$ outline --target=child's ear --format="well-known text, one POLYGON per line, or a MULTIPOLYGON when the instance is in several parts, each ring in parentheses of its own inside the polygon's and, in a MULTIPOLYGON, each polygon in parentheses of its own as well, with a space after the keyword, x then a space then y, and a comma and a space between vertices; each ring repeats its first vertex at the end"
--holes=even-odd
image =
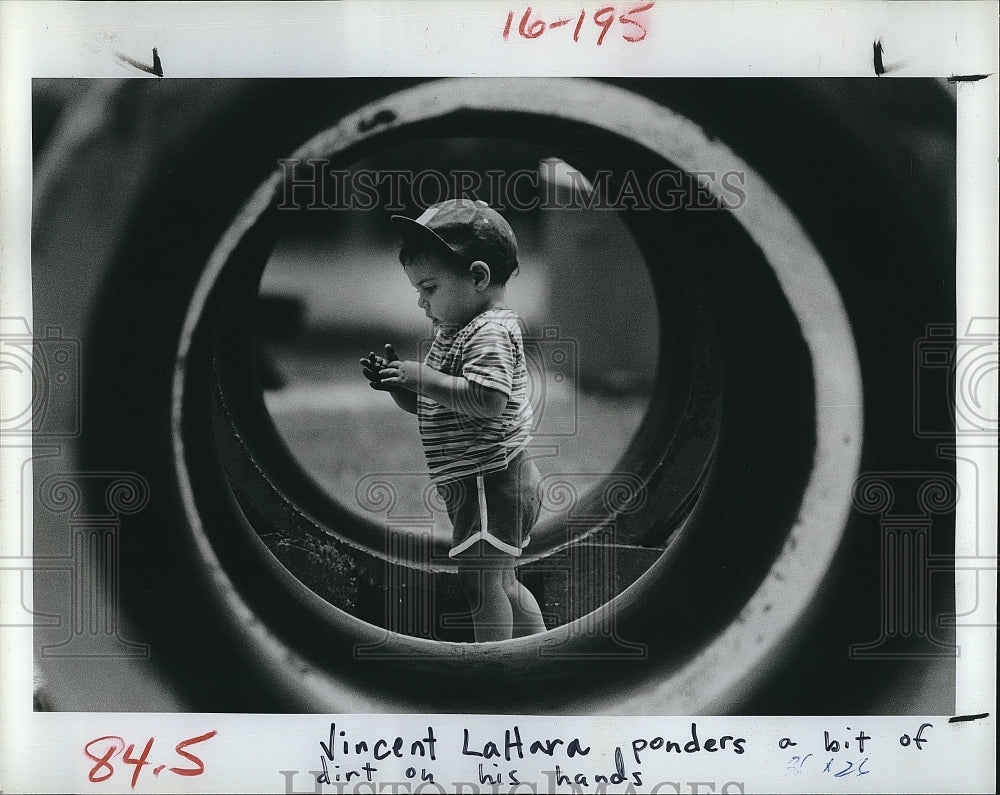
POLYGON ((489 286, 491 282, 491 272, 487 263, 478 259, 470 265, 469 270, 473 277, 474 285, 477 290, 482 290, 489 286))

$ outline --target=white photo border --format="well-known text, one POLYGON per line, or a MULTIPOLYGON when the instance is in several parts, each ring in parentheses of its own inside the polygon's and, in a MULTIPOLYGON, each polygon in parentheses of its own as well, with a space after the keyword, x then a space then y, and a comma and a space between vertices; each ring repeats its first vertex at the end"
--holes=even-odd
MULTIPOLYGON (((249 77, 446 76, 853 77, 861 79, 936 78, 957 81, 957 331, 983 318, 997 322, 998 5, 994 2, 670 3, 658 0, 648 13, 646 41, 633 44, 610 37, 601 50, 549 34, 536 40, 501 35, 508 12, 515 11, 514 25, 528 3, 372 2, 320 3, 38 3, 16 1, 0 3, 0 316, 31 319, 30 237, 32 197, 31 82, 42 77, 165 79, 249 77), (115 53, 145 59, 155 45, 163 61, 164 78, 144 73, 115 53), (882 41, 889 73, 874 77, 872 42, 882 41)), ((4 442, 0 486, 0 625, 2 629, 0 785, 5 792, 286 792, 313 791, 322 742, 339 716, 291 716, 178 713, 33 713, 31 629, 4 624, 21 603, 20 582, 5 573, 30 566, 31 518, 21 513, 21 475, 31 458, 31 442, 4 442), (106 783, 87 780, 94 763, 82 750, 87 737, 115 733, 140 744, 153 735, 174 742, 216 731, 230 739, 215 746, 203 776, 160 780, 147 773, 133 789, 122 772, 106 783)), ((995 434, 961 446, 963 462, 957 472, 963 495, 956 516, 956 556, 976 572, 976 592, 992 616, 992 626, 959 627, 955 716, 989 715, 980 719, 948 724, 949 716, 786 718, 774 716, 692 718, 706 735, 743 734, 753 754, 678 762, 658 782, 678 782, 659 791, 830 791, 831 778, 788 776, 788 748, 777 749, 777 738, 798 738, 853 735, 862 720, 866 734, 885 739, 877 776, 837 779, 836 787, 859 792, 990 792, 995 791, 997 439, 995 434), (900 740, 918 736, 922 722, 934 725, 926 749, 900 740)), ((351 735, 375 737, 380 731, 420 739, 432 723, 441 738, 495 738, 516 723, 524 737, 580 737, 604 744, 585 766, 592 772, 614 772, 616 743, 632 752, 626 738, 663 734, 664 721, 653 718, 606 718, 433 715, 351 715, 351 735)), ((454 747, 434 767, 440 782, 471 794, 479 758, 459 757, 454 747)), ((9 405, 31 405, 31 375, 3 372, 2 398, 9 405)), ((546 2, 532 7, 540 19, 571 15, 604 3, 546 2)), ((502 791, 533 791, 504 778, 502 791)), ((418 787, 402 766, 394 780, 418 787)), ((554 779, 541 774, 535 791, 546 791, 554 779)), ((685 727, 684 719, 670 718, 671 731, 685 727)), ((955 600, 966 605, 971 595, 963 590, 955 600)))

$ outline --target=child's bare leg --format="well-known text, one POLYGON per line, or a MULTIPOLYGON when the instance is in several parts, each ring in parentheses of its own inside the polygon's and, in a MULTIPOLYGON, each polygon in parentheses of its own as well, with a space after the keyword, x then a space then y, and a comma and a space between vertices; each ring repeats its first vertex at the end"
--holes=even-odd
POLYGON ((513 610, 511 602, 505 591, 503 581, 504 574, 503 557, 507 557, 485 542, 479 542, 457 557, 459 579, 470 605, 476 643, 512 639, 513 610))
POLYGON ((503 587, 512 607, 513 625, 512 637, 521 637, 544 632, 546 629, 539 605, 530 590, 517 580, 513 564, 513 558, 510 558, 510 565, 503 569, 503 587))

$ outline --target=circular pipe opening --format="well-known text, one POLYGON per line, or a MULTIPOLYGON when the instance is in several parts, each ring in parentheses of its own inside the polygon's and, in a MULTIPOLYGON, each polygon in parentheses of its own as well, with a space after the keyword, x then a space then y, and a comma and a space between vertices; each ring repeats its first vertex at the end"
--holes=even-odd
MULTIPOLYGON (((249 203, 214 254, 191 305, 176 371, 175 442, 188 511, 207 562, 228 583, 227 598, 237 612, 249 603, 270 629, 246 625, 246 634, 265 655, 287 655, 289 647, 298 649, 306 672, 303 688, 326 703, 372 708, 384 699, 398 704, 400 669, 429 678, 423 708, 461 711, 487 680, 505 682, 504 703, 533 711, 590 708, 627 711, 639 703, 620 696, 623 681, 658 691, 657 711, 695 699, 704 704, 721 697, 755 662, 712 671, 697 690, 670 691, 689 671, 697 649, 733 643, 731 618, 769 588, 791 595, 760 649, 774 642, 815 588, 819 573, 802 572, 791 587, 770 578, 786 556, 790 529, 809 551, 831 552, 837 538, 819 539, 814 523, 846 515, 854 468, 839 469, 856 454, 859 434, 856 416, 839 423, 815 411, 815 402, 858 389, 851 337, 831 280, 798 226, 762 182, 753 185, 766 213, 624 213, 658 285, 664 276, 653 265, 668 250, 684 252, 675 260, 687 266, 681 284, 693 292, 691 334, 682 348, 692 361, 687 401, 657 402, 674 384, 658 384, 638 438, 622 459, 639 476, 638 503, 618 504, 594 530, 612 525, 616 533, 669 533, 671 516, 685 521, 675 543, 637 582, 609 604, 541 637, 492 646, 452 646, 380 632, 307 595, 260 546, 248 557, 255 535, 248 527, 282 509, 288 519, 313 522, 303 493, 285 494, 268 472, 283 468, 280 452, 260 440, 275 435, 260 397, 242 400, 247 374, 256 372, 245 326, 277 221, 272 202, 280 182, 274 177, 249 203), (722 381, 712 465, 681 500, 668 477, 683 429, 705 421, 703 387, 722 381), (266 512, 250 501, 249 484, 271 488, 277 498, 266 512), (578 685, 555 700, 549 682, 565 680, 568 664, 578 685), (358 651, 370 650, 365 676, 357 674, 358 651), (770 486, 768 505, 754 505, 755 491, 770 486), (279 587, 262 600, 260 578, 279 587), (332 636, 307 625, 320 615, 332 636), (695 618, 678 608, 694 603, 700 608, 695 618), (659 405, 676 407, 674 417, 656 412, 659 405), (337 637, 338 654, 328 654, 331 637, 337 637)), ((587 141, 592 161, 580 167, 648 170, 675 163, 690 174, 707 158, 740 166, 730 152, 705 140, 694 126, 631 94, 588 83, 546 84, 545 90, 508 83, 488 100, 468 83, 451 83, 447 99, 433 90, 416 88, 359 112, 305 146, 296 156, 336 154, 356 158, 414 131, 429 135, 442 128, 477 134, 516 123, 525 138, 554 147, 587 141), (586 109, 553 116, 547 90, 593 98, 593 92, 611 92, 635 113, 613 126, 586 109), (366 124, 372 118, 389 119, 381 129, 366 124)))
MULTIPOLYGON (((634 278, 639 284, 653 338, 645 344, 652 384, 657 404, 639 398, 643 426, 626 447, 612 444, 615 431, 623 442, 633 429, 608 429, 614 415, 605 407, 596 419, 580 407, 551 421, 545 407, 537 404, 540 420, 529 452, 543 470, 542 493, 543 520, 534 529, 521 572, 534 576, 537 594, 550 609, 549 628, 591 613, 629 586, 653 563, 690 508, 706 474, 718 433, 720 384, 715 351, 693 299, 694 289, 685 283, 663 231, 643 226, 639 215, 631 222, 643 234, 645 263, 637 249, 634 278), (660 477, 669 488, 656 495, 669 513, 635 523, 647 496, 650 462, 670 471, 660 477), (598 450, 598 461, 583 461, 575 450, 564 456, 560 447, 576 433, 591 434, 590 450, 598 450), (578 585, 570 580, 598 583, 591 598, 580 598, 578 585), (566 549, 561 566, 548 558, 566 549), (658 356, 659 338, 672 341, 658 356), (563 577, 550 575, 553 567, 565 569, 563 577), (657 309, 665 321, 657 326, 657 309)), ((426 638, 465 639, 470 632, 449 632, 433 614, 464 609, 464 600, 450 579, 431 577, 431 573, 456 571, 447 554, 451 533, 434 533, 433 521, 444 514, 423 467, 418 437, 410 441, 417 460, 410 469, 355 472, 356 483, 346 491, 370 515, 364 516, 315 481, 261 410, 258 357, 252 347, 255 307, 250 297, 268 246, 258 240, 232 268, 241 282, 231 287, 215 337, 215 364, 219 372, 216 436, 233 491, 248 517, 274 553, 305 581, 323 580, 323 568, 334 577, 313 588, 335 605, 378 626, 426 638), (286 550, 298 542, 321 551, 319 578, 286 550), (398 508, 406 481, 417 485, 408 510, 398 508), (386 608, 397 599, 411 602, 406 608, 386 608), (391 570, 398 565, 414 570, 403 575, 391 570), (410 623, 397 618, 418 612, 410 623)), ((540 328, 525 341, 528 354, 545 379, 546 359, 555 360, 557 377, 567 370, 573 377, 570 397, 582 383, 607 374, 606 368, 589 366, 587 341, 564 333, 561 327, 535 321, 540 328)), ((578 229, 603 211, 579 219, 580 209, 570 209, 561 217, 578 229)), ((614 214, 604 209, 603 227, 627 235, 614 214)), ((623 318, 614 312, 607 317, 588 319, 602 327, 623 318)), ((631 325, 613 343, 623 347, 639 324, 631 325)), ((349 356, 354 381, 360 347, 349 356)), ((380 261, 397 275, 388 250, 380 261)), ((276 212, 278 235, 288 216, 276 212)), ((347 457, 351 449, 341 444, 337 453, 347 457)), ((534 258, 529 247, 523 260, 527 266, 534 258)), ((577 275, 589 265, 576 260, 577 275)), ((560 222, 549 218, 541 222, 550 227, 560 222)), ((641 304, 628 317, 641 316, 641 304)), ((542 211, 560 216, 554 206, 542 211)))
MULTIPOLYGON (((358 377, 357 358, 388 339, 411 357, 429 341, 427 324, 395 259, 399 246, 388 218, 390 212, 420 214, 420 202, 433 202, 460 184, 476 184, 492 206, 501 203, 519 238, 521 269, 508 285, 508 298, 523 319, 534 420, 533 436, 543 474, 572 473, 580 479, 577 501, 605 474, 619 472, 617 464, 648 410, 659 351, 660 331, 653 284, 637 246, 615 212, 584 208, 591 199, 582 174, 545 150, 504 139, 451 139, 401 144, 327 176, 322 196, 337 196, 337 205, 301 203, 283 215, 275 248, 264 271, 256 316, 259 366, 267 406, 283 442, 309 476, 336 502, 383 529, 388 520, 402 533, 408 521, 447 537, 451 531, 439 510, 429 510, 429 480, 415 423, 383 396, 375 396, 358 377), (380 185, 378 208, 369 208, 370 195, 350 186, 380 185)), ((544 510, 537 531, 552 536, 545 526, 559 519, 558 512, 544 510)), ((680 313, 671 308, 669 319, 675 326, 680 313)), ((299 169, 313 175, 311 163, 299 169)))

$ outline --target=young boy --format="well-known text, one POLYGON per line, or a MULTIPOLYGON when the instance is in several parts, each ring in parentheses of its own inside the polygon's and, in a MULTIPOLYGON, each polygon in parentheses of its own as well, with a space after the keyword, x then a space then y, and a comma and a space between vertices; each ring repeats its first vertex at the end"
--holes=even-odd
POLYGON ((532 419, 523 346, 517 315, 506 305, 506 281, 518 268, 516 239, 506 219, 480 201, 452 199, 430 207, 415 220, 398 215, 391 218, 403 242, 399 257, 407 277, 418 293, 418 304, 432 321, 434 339, 423 363, 399 359, 391 345, 385 345, 385 357, 372 353, 360 363, 373 389, 388 391, 401 409, 416 414, 431 478, 446 505, 454 530, 450 556, 456 559, 460 581, 470 603, 476 642, 498 641, 545 631, 537 600, 515 577, 514 560, 520 555, 539 512, 539 471, 525 455, 532 419))

